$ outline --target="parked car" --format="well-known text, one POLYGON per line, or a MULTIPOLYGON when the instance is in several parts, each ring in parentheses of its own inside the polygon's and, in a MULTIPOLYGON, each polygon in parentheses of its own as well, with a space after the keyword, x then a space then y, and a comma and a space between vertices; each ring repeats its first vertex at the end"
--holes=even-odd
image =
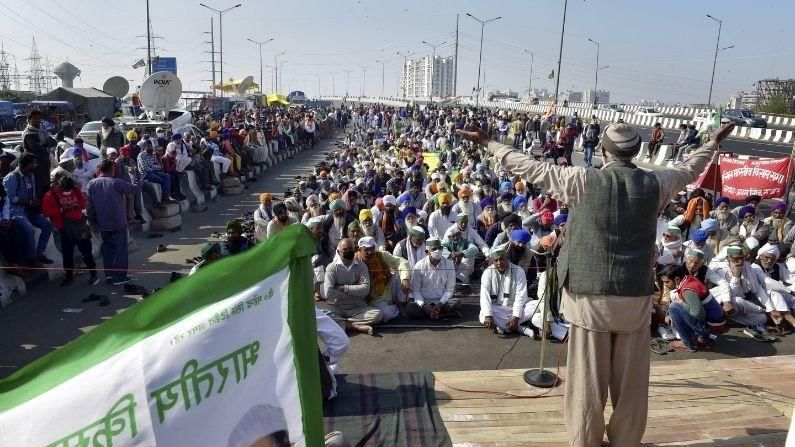
POLYGON ((98 147, 99 143, 99 136, 102 128, 101 125, 101 121, 92 121, 83 125, 83 126, 78 133, 78 136, 84 140, 84 142, 92 144, 98 147))
MULTIPOLYGON (((718 112, 712 112, 706 111, 708 112, 699 112, 694 116, 693 120, 696 126, 696 128, 700 130, 702 127, 712 122, 712 114, 718 112)), ((721 123, 724 124, 729 122, 729 119, 725 116, 721 116, 721 123)))
POLYGON ((635 114, 640 116, 659 117, 663 117, 664 115, 656 109, 651 107, 640 107, 635 113, 635 114))
POLYGON ((613 112, 624 113, 625 111, 623 108, 618 105, 612 104, 600 104, 599 106, 599 110, 604 110, 613 112))
POLYGON ((766 128, 767 124, 766 120, 752 111, 747 109, 726 109, 723 116, 738 126, 766 128))
MULTIPOLYGON (((23 139, 21 131, 13 131, 11 132, 4 132, 0 133, 0 145, 2 145, 2 151, 13 154, 18 159, 21 155, 21 147, 23 139)), ((95 170, 101 159, 100 151, 98 147, 84 141, 83 147, 88 153, 88 162, 91 169, 95 170)), ((65 141, 71 145, 75 144, 73 138, 65 138, 65 141)))

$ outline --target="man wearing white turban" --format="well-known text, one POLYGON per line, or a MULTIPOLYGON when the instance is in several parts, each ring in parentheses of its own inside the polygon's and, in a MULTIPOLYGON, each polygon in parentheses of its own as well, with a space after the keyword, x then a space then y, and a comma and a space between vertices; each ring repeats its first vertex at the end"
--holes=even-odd
POLYGON ((780 251, 777 244, 766 243, 758 251, 755 263, 751 265, 753 269, 761 274, 764 279, 764 285, 774 306, 774 310, 770 312, 770 316, 777 325, 785 319, 790 326, 795 327, 795 316, 790 312, 795 309, 795 296, 793 296, 795 278, 784 263, 778 262, 780 251))

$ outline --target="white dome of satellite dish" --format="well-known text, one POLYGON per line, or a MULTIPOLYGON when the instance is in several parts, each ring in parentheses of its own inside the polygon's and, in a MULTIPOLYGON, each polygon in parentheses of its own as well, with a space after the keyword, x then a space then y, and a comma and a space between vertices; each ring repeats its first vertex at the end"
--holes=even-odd
POLYGON ((139 96, 143 107, 150 112, 159 113, 174 108, 179 102, 182 92, 182 85, 180 80, 174 73, 164 71, 154 73, 146 79, 140 87, 139 96))
POLYGON ((237 88, 237 93, 241 95, 245 95, 247 90, 253 85, 253 80, 254 80, 253 76, 249 76, 247 77, 241 81, 237 88))
POLYGON ((110 95, 120 99, 125 97, 129 91, 129 82, 123 77, 119 76, 115 76, 106 80, 103 86, 102 90, 110 95))

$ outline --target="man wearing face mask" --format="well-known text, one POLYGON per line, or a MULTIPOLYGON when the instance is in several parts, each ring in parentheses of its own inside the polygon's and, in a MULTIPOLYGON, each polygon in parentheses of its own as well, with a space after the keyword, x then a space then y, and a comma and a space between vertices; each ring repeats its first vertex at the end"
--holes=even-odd
POLYGON ((442 193, 444 194, 439 194, 437 198, 440 206, 438 210, 434 211, 429 215, 428 222, 428 228, 430 236, 438 239, 443 237, 448 228, 454 225, 456 215, 452 213, 452 195, 448 193, 442 193))
POLYGON ((473 194, 471 188, 465 187, 458 191, 458 201, 452 208, 452 212, 456 215, 462 214, 462 213, 467 215, 469 224, 472 229, 476 228, 477 217, 481 214, 479 203, 474 202, 472 198, 473 194))
POLYGON ((670 226, 663 231, 663 237, 660 249, 660 255, 657 260, 657 264, 662 265, 676 264, 681 265, 683 261, 684 251, 681 231, 678 227, 670 226))
POLYGON ((374 224, 372 212, 368 209, 362 209, 359 213, 359 220, 362 232, 364 237, 372 237, 376 242, 376 246, 381 250, 385 250, 386 244, 384 234, 380 227, 379 227, 374 224))
POLYGON ((780 252, 778 246, 774 244, 767 243, 759 249, 755 263, 751 265, 755 270, 761 273, 764 280, 764 285, 774 305, 774 311, 769 313, 774 323, 779 324, 784 320, 792 327, 795 327, 795 316, 791 315, 791 310, 795 309, 795 297, 792 293, 794 289, 795 278, 791 274, 784 263, 779 263, 780 252))
POLYGON ((426 256, 416 263, 411 274, 411 294, 414 300, 407 304, 406 310, 411 318, 420 319, 428 318, 435 320, 455 312, 460 303, 459 299, 453 296, 455 285, 455 268, 452 261, 444 257, 441 241, 436 238, 431 238, 426 241, 426 256))
POLYGON ((763 279, 745 260, 745 255, 742 247, 734 245, 726 248, 726 258, 716 257, 708 267, 723 277, 730 286, 714 290, 713 294, 720 303, 728 318, 737 323, 746 326, 743 333, 756 340, 766 342, 773 341, 777 339, 766 331, 767 312, 776 310, 765 288, 763 279))
POLYGON ((719 225, 720 229, 725 230, 728 232, 736 232, 739 219, 737 215, 733 213, 729 206, 729 199, 725 197, 717 198, 714 203, 715 208, 710 213, 710 218, 716 219, 719 225))
POLYGON ((275 218, 271 219, 267 227, 267 237, 271 237, 290 225, 297 223, 297 220, 290 216, 286 204, 281 202, 273 206, 273 211, 275 218))
POLYGON ((344 237, 337 245, 337 259, 326 267, 324 282, 325 297, 328 301, 326 313, 347 331, 361 332, 370 335, 375 334, 372 326, 382 321, 382 314, 379 309, 367 305, 365 299, 370 292, 370 284, 369 273, 366 265, 355 258, 355 247, 352 240, 344 237))
POLYGON ((480 296, 480 311, 479 320, 487 329, 502 335, 506 332, 520 333, 533 337, 535 332, 528 327, 519 325, 529 320, 535 313, 538 301, 529 301, 527 293, 527 281, 524 270, 508 260, 509 256, 504 246, 490 250, 489 256, 493 263, 485 270, 481 279, 480 296))

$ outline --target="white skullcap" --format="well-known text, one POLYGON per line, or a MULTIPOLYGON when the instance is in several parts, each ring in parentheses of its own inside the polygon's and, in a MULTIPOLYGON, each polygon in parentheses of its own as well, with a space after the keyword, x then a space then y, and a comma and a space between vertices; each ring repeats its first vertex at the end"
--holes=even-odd
POLYGON ((282 409, 268 405, 258 405, 248 410, 231 432, 228 440, 227 447, 249 447, 260 439, 271 434, 287 430, 287 423, 282 409))
POLYGON ((747 238, 746 238, 743 244, 744 246, 750 250, 753 250, 760 246, 760 242, 754 237, 749 237, 747 238))
POLYGON ((116 148, 114 148, 110 147, 106 149, 106 154, 110 154, 115 153, 117 154, 118 152, 116 148))
POLYGON ((372 237, 363 237, 359 239, 358 243, 358 247, 374 248, 376 246, 376 242, 374 238, 372 237))
POLYGON ((444 235, 444 238, 447 239, 452 235, 461 233, 461 231, 456 224, 447 229, 444 235))

